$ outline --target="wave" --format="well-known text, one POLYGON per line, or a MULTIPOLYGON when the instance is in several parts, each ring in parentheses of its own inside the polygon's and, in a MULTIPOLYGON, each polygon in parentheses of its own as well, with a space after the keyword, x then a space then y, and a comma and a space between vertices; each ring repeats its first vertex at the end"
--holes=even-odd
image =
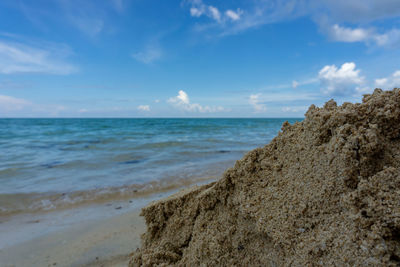
POLYGON ((141 198, 155 194, 169 191, 192 185, 196 183, 215 180, 218 177, 201 177, 189 178, 164 179, 150 182, 143 184, 134 184, 116 187, 100 188, 90 190, 65 193, 56 192, 50 193, 28 193, 6 194, 0 194, 0 216, 8 216, 23 213, 30 213, 66 209, 89 204, 99 204, 111 201, 137 198, 141 198))

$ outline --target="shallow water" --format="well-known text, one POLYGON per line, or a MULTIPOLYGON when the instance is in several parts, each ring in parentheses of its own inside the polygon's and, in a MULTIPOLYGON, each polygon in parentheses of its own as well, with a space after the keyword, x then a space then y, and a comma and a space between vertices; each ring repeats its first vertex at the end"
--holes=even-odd
POLYGON ((39 210, 50 210, 62 207, 95 201, 147 195, 191 184, 197 181, 215 179, 221 176, 224 170, 232 165, 248 151, 268 143, 278 132, 283 122, 287 120, 292 123, 297 119, 0 119, 0 215, 39 210))

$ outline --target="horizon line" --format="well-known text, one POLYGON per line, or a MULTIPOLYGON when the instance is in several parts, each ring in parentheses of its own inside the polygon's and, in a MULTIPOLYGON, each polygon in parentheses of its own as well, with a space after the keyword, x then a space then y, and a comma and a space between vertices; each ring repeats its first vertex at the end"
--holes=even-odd
POLYGON ((304 119, 305 117, 306 116, 300 117, 292 117, 288 116, 290 117, 0 117, 0 119, 304 119))

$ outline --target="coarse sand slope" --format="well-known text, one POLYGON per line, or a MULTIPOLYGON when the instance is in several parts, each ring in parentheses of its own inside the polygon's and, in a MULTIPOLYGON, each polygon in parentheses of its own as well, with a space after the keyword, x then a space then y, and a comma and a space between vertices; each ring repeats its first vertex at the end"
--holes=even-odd
POLYGON ((152 204, 141 210, 147 224, 147 231, 142 237, 142 247, 132 254, 129 266, 199 266, 399 266, 400 262, 400 88, 385 92, 377 88, 372 95, 365 95, 362 102, 357 104, 345 103, 339 107, 332 99, 321 108, 312 105, 307 112, 304 121, 293 124, 284 123, 281 132, 267 146, 251 151, 232 168, 227 170, 219 181, 179 193, 164 200, 152 204))

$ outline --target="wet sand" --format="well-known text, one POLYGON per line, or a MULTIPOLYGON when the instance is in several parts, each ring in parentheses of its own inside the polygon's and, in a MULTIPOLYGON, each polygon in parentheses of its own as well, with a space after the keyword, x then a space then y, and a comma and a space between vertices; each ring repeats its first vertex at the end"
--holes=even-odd
MULTIPOLYGON (((146 229, 143 217, 139 216, 140 210, 151 202, 163 199, 177 192, 178 188, 170 191, 159 191, 158 193, 137 198, 125 199, 116 199, 105 202, 101 201, 92 204, 79 206, 67 209, 62 209, 19 214, 8 216, 0 216, 0 267, 49 266, 127 266, 129 255, 140 246, 140 236, 146 229)), ((207 184, 211 180, 203 179, 195 185, 207 184)))
MULTIPOLYGON (((140 236, 145 230, 145 226, 143 218, 139 216, 139 208, 125 213, 118 214, 107 218, 99 218, 64 226, 59 224, 60 229, 42 234, 30 240, 26 240, 10 246, 3 247, 0 251, 0 266, 92 266, 127 266, 129 254, 140 246, 140 236)), ((41 223, 34 220, 24 222, 27 224, 37 224, 41 223)), ((7 238, 12 238, 10 233, 7 238)))

